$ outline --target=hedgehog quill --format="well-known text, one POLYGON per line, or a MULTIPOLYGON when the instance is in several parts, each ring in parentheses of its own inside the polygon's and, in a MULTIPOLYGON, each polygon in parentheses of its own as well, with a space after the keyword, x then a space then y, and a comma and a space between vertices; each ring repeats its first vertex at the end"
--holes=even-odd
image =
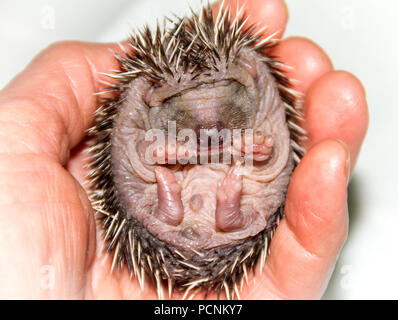
POLYGON ((120 65, 120 70, 108 76, 115 80, 107 90, 114 93, 114 98, 105 100, 96 112, 95 125, 88 131, 96 143, 89 148, 90 160, 91 203, 97 211, 107 249, 113 256, 112 270, 126 266, 131 274, 137 278, 141 286, 147 276, 157 289, 159 298, 163 298, 165 288, 171 296, 174 291, 185 292, 184 297, 203 289, 206 297, 211 291, 230 299, 239 296, 239 286, 258 263, 263 267, 274 231, 283 215, 285 195, 293 169, 305 152, 300 145, 306 134, 297 123, 302 119, 297 96, 282 71, 283 65, 266 52, 278 43, 270 37, 262 38, 241 12, 231 19, 231 9, 222 7, 215 15, 209 5, 196 14, 172 20, 169 28, 156 27, 152 32, 147 26, 131 36, 124 54, 115 56, 120 65))

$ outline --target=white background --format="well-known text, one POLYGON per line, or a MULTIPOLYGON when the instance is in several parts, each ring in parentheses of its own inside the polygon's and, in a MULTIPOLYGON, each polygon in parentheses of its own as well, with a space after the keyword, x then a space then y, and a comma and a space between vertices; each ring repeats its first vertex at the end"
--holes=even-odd
MULTIPOLYGON (((324 297, 328 299, 398 298, 398 241, 397 178, 398 100, 397 96, 398 48, 398 2, 391 0, 287 0, 289 11, 289 21, 285 36, 298 35, 308 37, 320 44, 330 56, 336 69, 345 69, 353 73, 361 79, 366 89, 370 113, 370 126, 355 173, 350 186, 350 234, 337 264, 332 280, 324 297)), ((139 26, 146 22, 152 23, 166 14, 188 12, 188 2, 196 9, 201 1, 167 0, 78 0, 59 1, 51 0, 0 0, 0 89, 17 73, 21 71, 34 55, 53 41, 71 39, 90 41, 116 41, 127 37, 130 26, 139 26)))

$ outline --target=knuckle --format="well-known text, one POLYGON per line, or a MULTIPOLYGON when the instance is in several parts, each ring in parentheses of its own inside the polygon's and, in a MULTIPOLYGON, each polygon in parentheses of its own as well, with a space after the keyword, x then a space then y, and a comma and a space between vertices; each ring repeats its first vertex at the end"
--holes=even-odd
POLYGON ((71 53, 80 51, 82 48, 82 43, 78 41, 73 41, 66 40, 62 41, 57 41, 51 44, 45 49, 43 53, 51 55, 60 55, 71 54, 71 53))

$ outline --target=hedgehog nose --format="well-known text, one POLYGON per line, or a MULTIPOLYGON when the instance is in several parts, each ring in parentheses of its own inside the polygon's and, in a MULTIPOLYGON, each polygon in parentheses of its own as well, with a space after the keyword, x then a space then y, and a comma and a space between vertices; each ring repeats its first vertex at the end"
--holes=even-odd
POLYGON ((223 121, 219 120, 216 122, 216 127, 218 131, 220 131, 225 128, 225 123, 223 121))
POLYGON ((219 120, 218 121, 212 124, 208 124, 208 125, 201 124, 197 125, 195 129, 195 133, 199 136, 201 130, 203 130, 206 132, 219 132, 223 129, 225 128, 225 124, 223 121, 219 120))
POLYGON ((220 134, 219 134, 221 130, 225 128, 225 126, 223 122, 222 121, 218 121, 214 124, 210 125, 197 125, 195 129, 196 135, 198 140, 198 144, 203 146, 207 145, 209 146, 215 144, 222 144, 222 138, 220 134))

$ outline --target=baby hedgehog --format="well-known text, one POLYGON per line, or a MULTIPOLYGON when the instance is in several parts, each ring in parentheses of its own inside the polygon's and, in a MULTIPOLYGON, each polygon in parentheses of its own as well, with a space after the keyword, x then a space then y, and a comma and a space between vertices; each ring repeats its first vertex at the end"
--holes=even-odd
POLYGON ((150 278, 157 289, 159 298, 163 298, 163 288, 167 287, 170 297, 174 290, 185 291, 185 296, 204 290, 206 297, 210 292, 225 293, 226 298, 239 297, 238 286, 258 262, 263 266, 267 255, 269 243, 283 213, 284 199, 292 171, 304 152, 299 144, 305 133, 296 123, 301 118, 296 95, 281 70, 282 64, 269 54, 269 49, 278 43, 270 37, 263 39, 254 25, 247 25, 247 19, 241 11, 232 19, 230 9, 222 6, 215 15, 211 6, 205 6, 198 14, 168 21, 170 27, 156 27, 152 32, 147 26, 130 37, 128 46, 123 55, 115 55, 120 64, 120 70, 108 76, 114 79, 107 90, 113 93, 113 99, 106 99, 96 112, 95 124, 88 132, 96 141, 89 149, 91 170, 89 176, 91 188, 90 200, 98 215, 107 249, 113 256, 112 269, 125 265, 143 286, 145 276, 150 278))

